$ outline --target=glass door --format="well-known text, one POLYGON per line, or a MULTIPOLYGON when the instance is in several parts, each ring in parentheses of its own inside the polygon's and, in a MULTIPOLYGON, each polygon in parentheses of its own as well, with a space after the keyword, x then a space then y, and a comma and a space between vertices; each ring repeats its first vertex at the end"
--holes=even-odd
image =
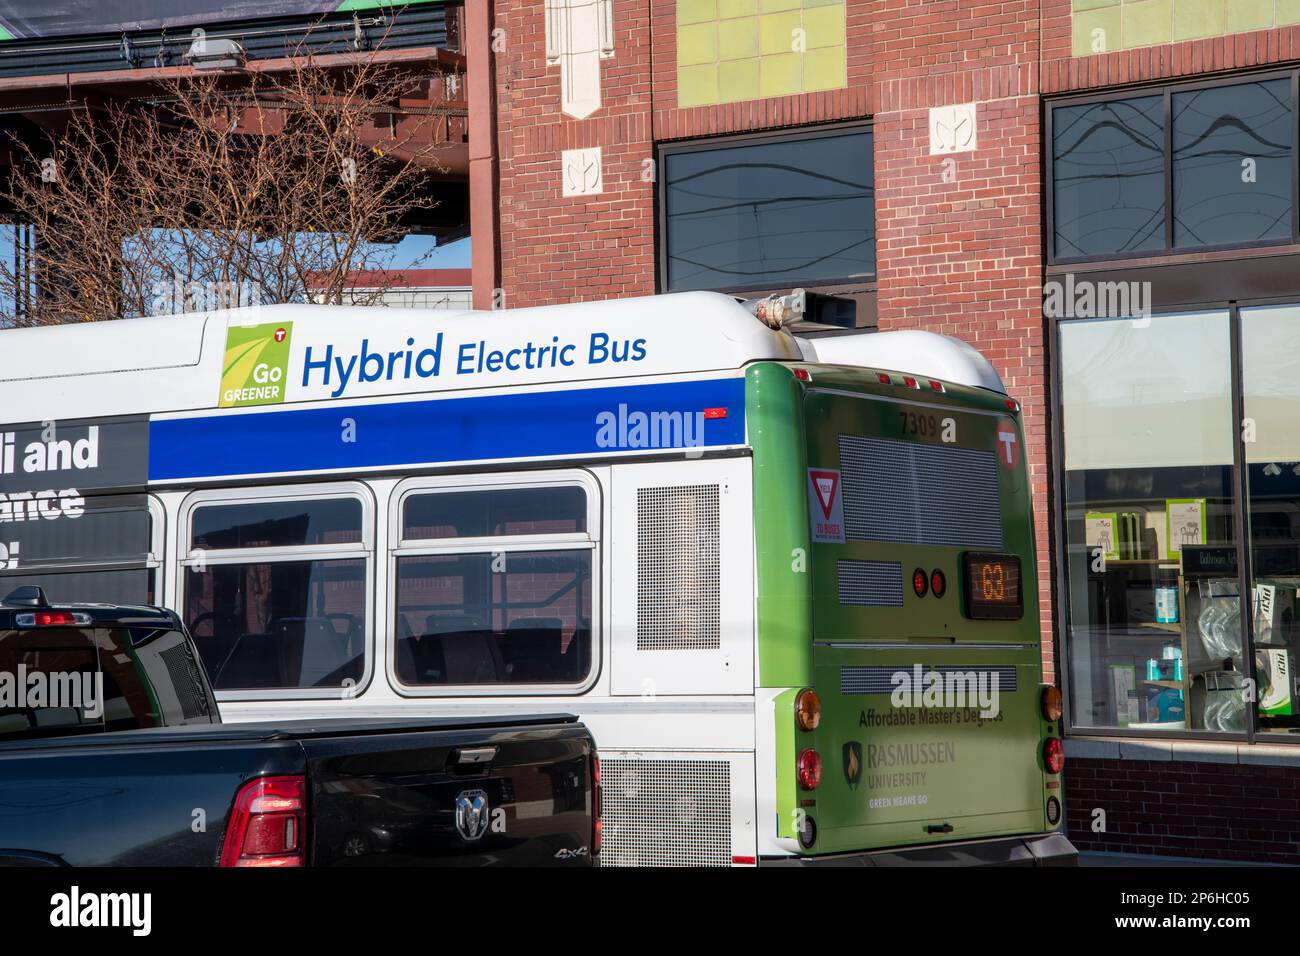
POLYGON ((1251 573, 1249 599, 1255 652, 1256 690, 1252 704, 1261 734, 1300 734, 1300 694, 1295 680, 1299 634, 1296 624, 1300 586, 1300 376, 1297 372, 1297 357, 1300 353, 1300 305, 1241 308, 1241 372, 1243 391, 1243 440, 1247 495, 1246 512, 1251 573))
POLYGON ((1129 319, 1095 319, 1060 321, 1064 479, 1063 489, 1067 561, 1069 690, 1073 728, 1245 733, 1249 718, 1241 691, 1250 671, 1244 665, 1239 591, 1229 311, 1219 310, 1129 319))

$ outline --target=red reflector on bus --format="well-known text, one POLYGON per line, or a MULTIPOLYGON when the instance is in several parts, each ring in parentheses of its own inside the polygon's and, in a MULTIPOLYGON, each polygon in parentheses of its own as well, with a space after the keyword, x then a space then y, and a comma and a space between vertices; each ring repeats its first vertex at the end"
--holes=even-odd
POLYGON ((810 381, 810 374, 806 369, 800 368, 794 368, 793 372, 796 379, 802 381, 810 381))
POLYGON ((905 377, 903 381, 906 386, 911 388, 915 388, 919 389, 920 387, 917 380, 912 377, 905 377))
POLYGON ((1005 403, 1008 410, 1014 412, 1018 412, 1020 409, 1019 403, 1015 400, 1009 398, 1005 403))
POLYGON ((1053 737, 1047 739, 1043 746, 1043 754, 1044 764, 1048 773, 1059 774, 1063 769, 1065 762, 1065 753, 1062 741, 1058 738, 1053 737))
POLYGON ((752 856, 737 856, 733 855, 733 865, 756 865, 756 858, 752 856))
POLYGON ((886 374, 882 373, 878 373, 878 381, 882 384, 892 384, 892 380, 890 376, 886 374))
POLYGON ((941 570, 937 569, 932 572, 930 579, 930 587, 933 594, 939 598, 943 597, 946 591, 946 578, 941 570))
POLYGON ((706 408, 703 412, 704 419, 725 419, 728 414, 728 409, 724 407, 720 408, 706 408))
POLYGON ((816 789, 820 782, 822 774, 822 761, 816 750, 810 749, 804 749, 797 757, 797 776, 800 786, 803 790, 810 791, 816 789))
POLYGON ((944 387, 942 383, 938 381, 934 380, 930 380, 930 386, 933 391, 942 393, 944 391, 944 387))

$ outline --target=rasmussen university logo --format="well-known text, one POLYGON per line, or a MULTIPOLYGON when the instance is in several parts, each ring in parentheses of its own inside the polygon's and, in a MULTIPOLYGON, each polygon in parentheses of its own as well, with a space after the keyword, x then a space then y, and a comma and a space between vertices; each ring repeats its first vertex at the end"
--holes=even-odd
POLYGON ((291 322, 228 327, 226 346, 223 360, 219 407, 230 407, 275 404, 284 402, 292 326, 291 322))

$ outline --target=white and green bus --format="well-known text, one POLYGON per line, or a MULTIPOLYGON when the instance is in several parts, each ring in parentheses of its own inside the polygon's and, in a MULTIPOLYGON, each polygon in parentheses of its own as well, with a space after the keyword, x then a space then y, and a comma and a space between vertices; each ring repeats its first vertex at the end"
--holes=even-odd
MULTIPOLYGON (((605 865, 1072 863, 1076 856, 1063 831, 1060 694, 1043 684, 1033 528, 1019 408, 985 358, 961 341, 921 332, 830 334, 800 330, 795 298, 749 304, 708 292, 484 313, 292 305, 0 333, 0 590, 39 583, 54 600, 160 604, 176 609, 194 634, 226 719, 572 711, 590 726, 602 750, 605 865)), ((508 813, 540 812, 520 801, 508 813)))

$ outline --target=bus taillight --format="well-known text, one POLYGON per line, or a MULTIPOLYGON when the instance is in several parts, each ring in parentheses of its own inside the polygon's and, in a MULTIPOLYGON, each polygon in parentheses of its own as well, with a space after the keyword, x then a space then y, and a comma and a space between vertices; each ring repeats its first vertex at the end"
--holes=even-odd
POLYGON ((1060 690, 1054 686, 1048 686, 1042 691, 1041 706, 1043 717, 1049 722, 1055 722, 1060 720, 1063 714, 1063 702, 1060 690))
POLYGON ((936 569, 931 573, 930 582, 930 589, 934 596, 938 598, 942 598, 946 592, 946 578, 941 569, 936 569))
POLYGON ((817 751, 810 748, 800 752, 797 762, 797 775, 801 789, 809 791, 814 790, 819 785, 822 774, 822 761, 817 751))
POLYGON ((800 730, 807 732, 815 731, 819 725, 821 716, 821 704, 819 696, 814 690, 806 688, 798 693, 795 702, 795 709, 796 723, 800 730))
POLYGON ((1043 756, 1045 767, 1050 774, 1059 774, 1063 769, 1065 761, 1065 753, 1063 743, 1059 738, 1051 737, 1044 742, 1043 749, 1043 756))

